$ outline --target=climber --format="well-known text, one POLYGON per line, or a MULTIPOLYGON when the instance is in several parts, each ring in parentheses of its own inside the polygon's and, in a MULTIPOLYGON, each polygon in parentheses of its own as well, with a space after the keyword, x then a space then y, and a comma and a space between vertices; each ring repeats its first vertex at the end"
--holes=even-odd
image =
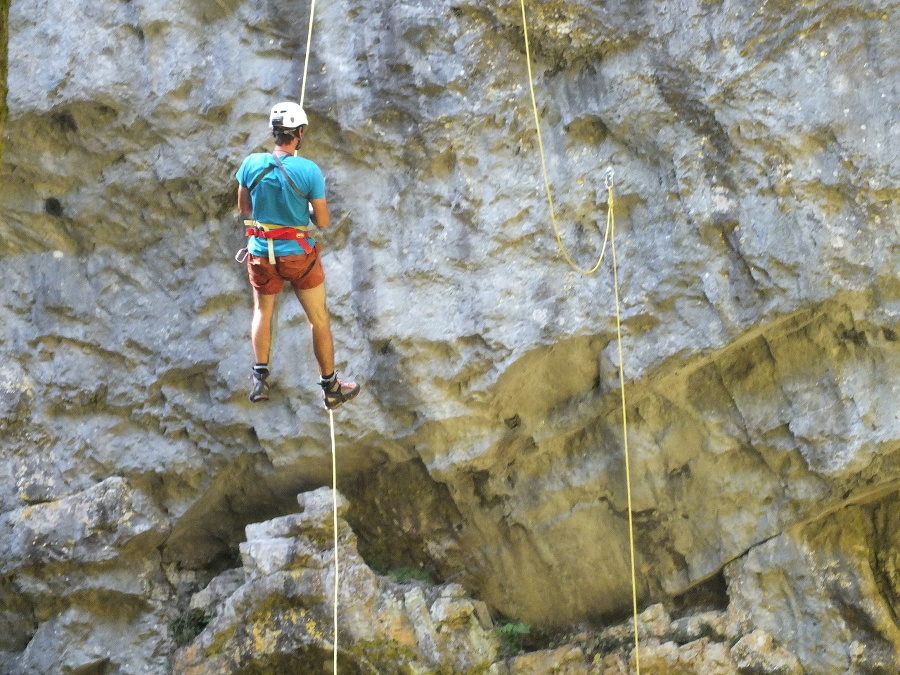
POLYGON ((269 400, 269 359, 275 296, 282 290, 285 281, 290 282, 311 326, 313 350, 318 366, 325 407, 331 411, 357 395, 361 389, 358 384, 337 379, 334 363, 334 350, 324 283, 325 276, 320 257, 321 246, 307 233, 309 222, 324 230, 331 222, 326 200, 324 177, 316 163, 296 155, 309 120, 300 105, 285 101, 272 107, 269 125, 274 137, 273 153, 253 153, 244 160, 236 175, 238 183, 238 208, 242 215, 253 218, 244 222, 248 243, 237 259, 246 261, 250 283, 253 287, 254 307, 251 328, 251 340, 255 363, 251 372, 252 385, 249 400, 255 402, 269 400))

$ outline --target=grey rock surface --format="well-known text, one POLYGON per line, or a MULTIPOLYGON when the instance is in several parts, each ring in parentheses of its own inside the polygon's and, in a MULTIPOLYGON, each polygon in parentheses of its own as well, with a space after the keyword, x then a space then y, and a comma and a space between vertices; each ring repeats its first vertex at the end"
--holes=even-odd
MULTIPOLYGON (((891 514, 900 484, 900 261, 897 1, 850 0, 798 2, 555 0, 527 4, 543 140, 563 242, 580 265, 599 256, 607 219, 605 169, 615 167, 616 255, 623 353, 619 359, 612 250, 597 275, 572 272, 557 250, 543 187, 517 4, 348 1, 318 6, 305 100, 311 121, 304 152, 324 169, 334 224, 322 237, 339 370, 363 382, 363 393, 336 416, 339 480, 363 557, 424 568, 484 600, 495 615, 555 627, 629 611, 631 595, 620 368, 624 370, 639 593, 642 606, 691 594, 727 570, 733 602, 747 618, 741 637, 759 629, 781 642, 787 600, 765 620, 752 609, 770 601, 770 585, 744 577, 767 556, 801 592, 809 583, 791 551, 821 526, 823 553, 856 532, 856 571, 867 551, 879 551, 873 579, 892 578, 897 543, 856 522, 846 533, 834 524, 844 508, 891 514)), ((273 401, 248 405, 250 291, 233 252, 243 243, 235 212, 234 172, 245 154, 268 147, 266 115, 272 102, 300 96, 308 16, 288 0, 12 0, 9 18, 8 118, 0 171, 0 233, 4 239, 0 335, 0 672, 160 673, 174 648, 173 625, 196 592, 239 563, 246 525, 293 514, 296 494, 331 483, 329 425, 317 399, 316 374, 302 311, 283 297, 276 331, 273 401)), ((882 580, 857 590, 835 589, 809 612, 889 660, 897 643, 882 580), (833 615, 846 602, 879 620, 866 628, 833 615)), ((809 670, 816 637, 801 631, 784 645, 809 670)), ((833 647, 816 673, 871 658, 833 647)))
MULTIPOLYGON (((791 529, 754 549, 725 568, 733 610, 738 620, 794 646, 796 656, 805 671, 823 675, 858 672, 892 672, 900 661, 900 632, 896 620, 898 582, 895 545, 898 508, 896 500, 892 499, 875 506, 848 507, 828 519, 791 529)), ((784 672, 802 672, 798 667, 784 672)))
POLYGON ((435 672, 460 673, 485 672, 497 656, 498 643, 488 611, 482 602, 469 599, 457 583, 434 588, 414 582, 399 585, 373 573, 356 551, 355 536, 342 517, 346 506, 339 503, 336 516, 339 542, 335 548, 331 489, 323 488, 299 496, 301 513, 247 526, 247 541, 241 545, 244 582, 213 606, 197 603, 211 615, 209 623, 192 643, 177 653, 172 672, 185 675, 223 675, 256 672, 306 672, 331 670, 334 640, 334 608, 336 573, 338 581, 338 672, 417 673, 435 672))
POLYGON ((168 519, 157 510, 150 499, 121 478, 113 477, 73 496, 8 512, 0 520, 0 577, 0 624, 5 630, 0 646, 0 672, 25 674, 99 672, 160 672, 167 661, 160 648, 168 610, 165 602, 173 597, 161 569, 159 551, 169 527, 168 519))
POLYGON ((3 146, 3 134, 5 127, 8 114, 8 109, 6 104, 7 94, 8 52, 7 46, 8 40, 8 19, 10 0, 0 0, 0 158, 2 158, 3 146))

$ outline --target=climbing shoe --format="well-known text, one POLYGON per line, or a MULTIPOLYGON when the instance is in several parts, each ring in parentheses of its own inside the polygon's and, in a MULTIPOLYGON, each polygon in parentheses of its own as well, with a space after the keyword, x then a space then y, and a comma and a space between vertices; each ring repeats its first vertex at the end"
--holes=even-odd
POLYGON ((360 392, 360 385, 352 382, 343 382, 334 375, 330 378, 320 380, 320 385, 323 389, 323 398, 325 406, 329 411, 338 408, 344 403, 354 398, 360 392))
POLYGON ((267 369, 258 369, 254 368, 251 372, 252 386, 249 396, 249 401, 252 403, 269 400, 269 385, 267 381, 269 373, 267 369))

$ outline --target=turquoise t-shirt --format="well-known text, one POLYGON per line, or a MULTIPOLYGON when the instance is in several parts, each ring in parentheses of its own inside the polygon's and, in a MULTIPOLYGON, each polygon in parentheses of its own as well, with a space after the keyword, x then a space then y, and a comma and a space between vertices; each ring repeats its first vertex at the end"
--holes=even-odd
MULTIPOLYGON (((308 202, 297 194, 290 186, 281 170, 277 167, 267 173, 251 192, 254 219, 261 223, 289 226, 305 226, 309 224, 308 202)), ((305 158, 286 155, 280 157, 282 164, 296 187, 311 199, 325 198, 325 182, 321 171, 315 163, 305 158)), ((265 169, 276 163, 271 153, 253 153, 246 158, 235 175, 241 186, 248 188, 265 169)), ((274 239, 275 256, 302 254, 305 252, 297 241, 274 239)), ((248 250, 252 255, 263 256, 268 254, 267 240, 257 237, 248 237, 248 250)), ((308 238, 309 244, 315 246, 315 239, 308 238)))

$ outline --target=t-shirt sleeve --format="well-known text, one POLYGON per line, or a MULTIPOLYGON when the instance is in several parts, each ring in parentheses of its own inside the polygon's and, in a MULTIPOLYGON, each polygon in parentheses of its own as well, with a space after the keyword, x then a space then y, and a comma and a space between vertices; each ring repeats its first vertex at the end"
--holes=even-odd
POLYGON ((243 187, 248 187, 249 183, 247 180, 247 167, 248 161, 246 158, 236 173, 236 178, 238 183, 243 187))
POLYGON ((325 197, 325 180, 323 175, 318 166, 315 166, 310 176, 310 182, 311 184, 309 194, 310 199, 317 199, 325 197))

